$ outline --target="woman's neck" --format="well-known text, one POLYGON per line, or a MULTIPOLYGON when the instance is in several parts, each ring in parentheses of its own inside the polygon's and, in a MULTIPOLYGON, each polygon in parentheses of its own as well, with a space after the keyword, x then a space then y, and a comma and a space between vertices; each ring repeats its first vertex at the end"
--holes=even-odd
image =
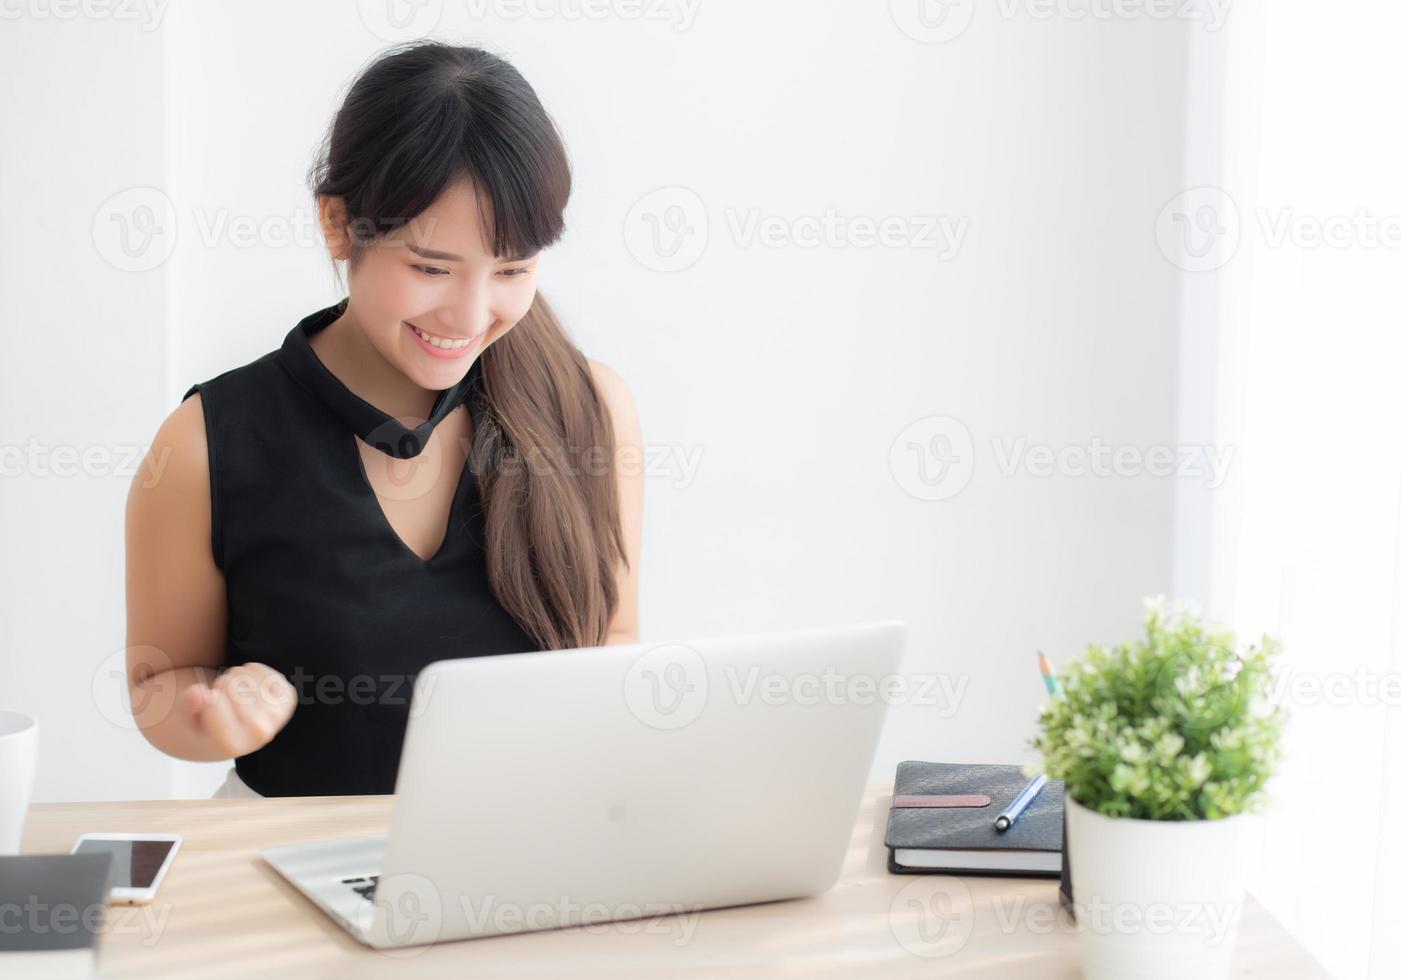
POLYGON ((309 338, 309 343, 318 358, 354 394, 400 421, 410 417, 416 424, 426 419, 437 397, 438 392, 420 387, 385 359, 368 339, 351 309, 347 308, 335 321, 309 338))

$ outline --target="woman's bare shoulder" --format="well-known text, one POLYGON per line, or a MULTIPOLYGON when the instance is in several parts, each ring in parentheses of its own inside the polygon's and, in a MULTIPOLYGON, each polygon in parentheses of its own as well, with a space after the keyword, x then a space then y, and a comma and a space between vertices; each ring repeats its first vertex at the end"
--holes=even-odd
POLYGON ((161 423, 133 478, 128 496, 128 520, 141 524, 177 525, 181 521, 193 520, 208 527, 211 512, 209 458, 203 401, 198 391, 181 401, 161 423))

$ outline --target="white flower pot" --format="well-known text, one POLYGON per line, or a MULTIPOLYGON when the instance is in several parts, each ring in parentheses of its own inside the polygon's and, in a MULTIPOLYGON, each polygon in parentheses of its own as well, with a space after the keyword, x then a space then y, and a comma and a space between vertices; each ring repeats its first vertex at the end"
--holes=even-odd
POLYGON ((1066 814, 1074 906, 1086 980, 1214 980, 1228 976, 1244 899, 1243 815, 1216 820, 1158 821, 1107 817, 1085 808, 1067 795, 1066 814))

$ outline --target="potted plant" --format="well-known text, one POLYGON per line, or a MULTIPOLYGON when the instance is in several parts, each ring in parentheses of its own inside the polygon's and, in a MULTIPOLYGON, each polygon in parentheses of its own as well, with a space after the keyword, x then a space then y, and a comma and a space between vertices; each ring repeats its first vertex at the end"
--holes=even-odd
POLYGON ((1145 638, 1107 649, 1093 646, 1063 673, 1059 694, 1042 708, 1039 732, 1031 744, 1041 753, 1047 775, 1065 781, 1066 834, 1074 908, 1087 979, 1227 977, 1244 896, 1243 820, 1264 802, 1263 788, 1278 764, 1284 715, 1271 701, 1278 644, 1269 637, 1239 653, 1230 629, 1203 625, 1195 608, 1186 604, 1167 605, 1162 599, 1146 600, 1145 638))

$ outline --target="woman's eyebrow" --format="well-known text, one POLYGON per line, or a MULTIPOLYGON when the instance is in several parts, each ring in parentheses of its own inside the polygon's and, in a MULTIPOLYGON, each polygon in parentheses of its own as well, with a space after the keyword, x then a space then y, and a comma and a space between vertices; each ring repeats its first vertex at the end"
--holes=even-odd
POLYGON ((465 261, 462 256, 451 253, 430 249, 420 247, 410 242, 406 244, 407 248, 421 257, 428 259, 461 262, 465 261))
MULTIPOLYGON (((446 261, 461 262, 466 261, 462 256, 452 253, 425 248, 409 242, 405 246, 417 255, 423 258, 446 261)), ((501 261, 522 261, 531 259, 540 253, 537 249, 524 253, 502 257, 501 261)))

